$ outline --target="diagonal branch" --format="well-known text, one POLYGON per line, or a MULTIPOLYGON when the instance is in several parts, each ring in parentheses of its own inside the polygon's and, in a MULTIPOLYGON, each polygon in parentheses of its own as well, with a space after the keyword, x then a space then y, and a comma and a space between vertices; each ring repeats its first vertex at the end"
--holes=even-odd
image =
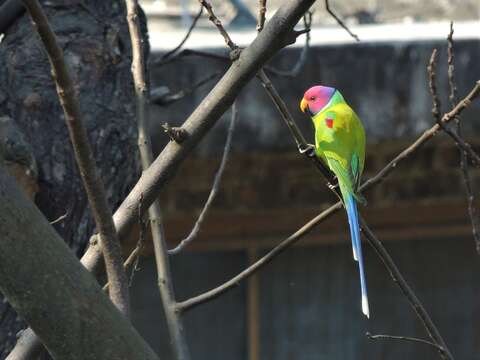
MULTIPOLYGON (((156 263, 159 289, 167 322, 173 352, 177 360, 189 360, 190 356, 182 321, 176 309, 176 303, 169 262, 167 254, 167 248, 162 219, 161 209, 159 200, 155 199, 148 210, 156 263)), ((149 168, 154 159, 151 147, 150 137, 148 131, 148 101, 149 91, 146 78, 147 74, 145 63, 143 45, 140 24, 138 20, 138 0, 126 0, 127 10, 127 17, 132 46, 132 74, 134 80, 137 106, 136 113, 138 128, 138 143, 143 172, 149 168)))
POLYGON ((227 136, 220 165, 215 175, 212 187, 206 202, 200 214, 189 235, 184 239, 174 248, 167 252, 171 255, 175 255, 182 251, 187 246, 197 237, 201 226, 211 205, 213 202, 219 189, 220 184, 230 153, 233 134, 238 113, 236 102, 234 102, 232 108, 232 113, 230 123, 227 134, 227 136))
POLYGON ((449 112, 443 115, 440 122, 435 124, 429 129, 424 131, 424 133, 415 141, 392 160, 380 171, 373 177, 364 182, 360 188, 360 190, 366 190, 384 179, 392 170, 396 168, 398 164, 409 156, 438 133, 442 129, 440 124, 445 125, 461 114, 471 103, 474 100, 480 95, 480 79, 475 85, 470 92, 464 99, 457 103, 455 107, 449 112))
MULTIPOLYGON (((305 33, 305 43, 301 51, 298 59, 290 70, 281 70, 271 67, 265 67, 264 69, 275 76, 279 76, 292 78, 298 76, 298 75, 304 66, 306 62, 310 48, 310 44, 311 36, 310 31, 305 33)), ((313 14, 310 10, 303 16, 304 29, 310 30, 311 28, 312 18, 313 14)))
MULTIPOLYGON (((475 199, 468 167, 467 155, 474 159, 472 152, 476 155, 474 151, 466 151, 465 146, 467 146, 471 149, 470 145, 467 143, 462 147, 459 145, 460 141, 455 141, 460 151, 460 168, 461 170, 467 198, 467 207, 470 220, 472 227, 472 233, 476 247, 477 253, 480 253, 480 221, 474 203, 475 199)), ((449 89, 450 89, 449 97, 450 102, 453 106, 457 100, 457 90, 454 73, 454 59, 453 36, 454 30, 452 21, 450 24, 450 32, 447 38, 447 50, 448 74, 449 89)), ((462 135, 461 123, 458 115, 455 119, 456 125, 456 135, 463 140, 462 135)), ((476 165, 480 164, 478 161, 476 165)))
POLYGON ((238 48, 238 47, 233 41, 230 37, 228 33, 223 26, 222 23, 218 17, 214 14, 212 6, 208 1, 204 0, 199 0, 200 4, 204 7, 207 12, 209 16, 209 20, 216 26, 220 33, 223 37, 227 46, 232 50, 234 50, 238 48))
POLYGON ((74 87, 66 64, 64 60, 63 52, 57 43, 56 38, 40 5, 37 0, 22 0, 29 13, 33 24, 39 35, 46 50, 52 69, 52 75, 56 84, 58 95, 65 114, 65 118, 76 159, 100 237, 100 241, 105 260, 105 264, 110 285, 110 296, 112 301, 126 317, 129 313, 129 299, 127 278, 123 266, 121 251, 103 183, 97 173, 92 152, 83 123, 74 87))
POLYGON ((259 0, 258 18, 257 22, 257 26, 256 28, 257 32, 261 32, 263 29, 265 23, 267 7, 267 0, 259 0))
POLYGON ((179 44, 173 49, 166 53, 161 57, 161 61, 164 61, 168 59, 178 51, 183 46, 190 36, 195 28, 198 21, 201 17, 203 13, 203 6, 200 6, 200 8, 198 12, 194 18, 185 36, 179 44))
POLYGON ((368 226, 364 219, 360 217, 361 228, 365 237, 373 248, 388 270, 391 277, 394 282, 400 289, 409 302, 412 308, 423 325, 431 339, 438 345, 437 349, 443 359, 454 359, 447 347, 439 331, 420 301, 401 274, 393 260, 381 242, 373 233, 368 226))
POLYGON ((330 7, 329 0, 325 0, 325 6, 327 11, 336 21, 343 29, 347 31, 350 36, 354 38, 357 42, 360 41, 359 37, 350 30, 346 25, 333 11, 330 7))
POLYGON ((426 340, 412 337, 404 336, 382 335, 381 334, 377 335, 373 335, 368 332, 367 331, 366 335, 369 339, 374 340, 388 339, 405 341, 419 343, 423 344, 428 345, 436 349, 440 352, 447 354, 446 350, 442 347, 436 344, 426 340))

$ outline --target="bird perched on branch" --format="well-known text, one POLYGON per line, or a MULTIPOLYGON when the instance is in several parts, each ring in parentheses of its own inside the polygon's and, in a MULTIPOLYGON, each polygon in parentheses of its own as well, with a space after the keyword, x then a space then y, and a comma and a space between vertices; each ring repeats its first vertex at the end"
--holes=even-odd
POLYGON ((360 236, 357 202, 365 201, 358 191, 361 175, 364 167, 365 153, 365 132, 361 121, 344 99, 340 92, 334 88, 323 86, 314 86, 306 91, 300 105, 302 112, 310 114, 315 130, 315 146, 311 146, 303 151, 309 151, 311 155, 319 157, 337 177, 340 191, 347 214, 350 229, 354 259, 358 262, 360 275, 362 312, 369 318, 369 308, 360 236))

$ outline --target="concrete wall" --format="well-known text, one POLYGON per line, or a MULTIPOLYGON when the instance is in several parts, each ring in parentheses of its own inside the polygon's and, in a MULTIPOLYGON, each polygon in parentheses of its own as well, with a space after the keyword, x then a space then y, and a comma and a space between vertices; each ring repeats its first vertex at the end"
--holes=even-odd
MULTIPOLYGON (((366 128, 369 143, 390 139, 409 138, 418 134, 433 123, 430 112, 431 104, 426 75, 426 67, 433 47, 439 49, 440 62, 438 68, 439 89, 445 109, 450 108, 446 99, 447 92, 446 63, 446 45, 444 41, 425 42, 363 43, 334 46, 315 47, 310 51, 304 68, 296 78, 282 78, 272 76, 272 80, 306 134, 312 136, 309 120, 299 111, 298 104, 305 90, 312 85, 321 83, 338 88, 363 121, 366 128)), ((235 150, 245 152, 260 150, 292 150, 292 141, 275 108, 258 82, 254 79, 242 93, 239 100, 240 119, 235 139, 235 150)), ((163 67, 152 69, 152 86, 167 86, 174 91, 188 87, 211 73, 225 71, 226 65, 220 61, 196 57, 189 57, 163 67)), ((460 97, 464 95, 480 77, 480 40, 463 40, 456 43, 456 75, 460 97)), ((209 84, 182 100, 166 108, 154 107, 152 117, 154 127, 167 121, 178 125, 182 123, 211 88, 209 84)), ((222 148, 226 124, 223 120, 199 147, 197 154, 213 154, 222 148)), ((280 69, 290 69, 297 61, 301 48, 296 47, 283 50, 270 64, 280 69)), ((480 122, 476 121, 480 112, 480 105, 477 101, 464 116, 467 132, 480 129, 480 122)), ((156 139, 166 138, 158 130, 156 139)))

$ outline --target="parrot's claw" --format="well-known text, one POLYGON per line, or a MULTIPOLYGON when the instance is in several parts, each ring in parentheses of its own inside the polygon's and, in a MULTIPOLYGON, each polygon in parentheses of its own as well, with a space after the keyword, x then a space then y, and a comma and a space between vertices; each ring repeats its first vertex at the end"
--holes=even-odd
POLYGON ((298 147, 300 154, 305 154, 309 157, 315 157, 315 149, 314 145, 310 144, 299 144, 298 147))
POLYGON ((335 191, 336 191, 337 186, 338 188, 338 183, 334 184, 331 184, 330 182, 326 184, 328 185, 326 186, 328 186, 330 190, 335 191))

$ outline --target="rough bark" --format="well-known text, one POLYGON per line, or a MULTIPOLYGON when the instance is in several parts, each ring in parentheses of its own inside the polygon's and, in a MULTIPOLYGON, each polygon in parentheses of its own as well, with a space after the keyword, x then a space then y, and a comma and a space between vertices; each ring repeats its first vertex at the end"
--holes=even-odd
MULTIPOLYGON (((96 164, 106 186, 111 208, 115 209, 126 195, 140 173, 136 154, 136 128, 134 120, 133 86, 130 73, 131 53, 124 1, 116 0, 111 2, 83 1, 49 1, 45 6, 45 10, 58 37, 79 95, 80 107, 96 159, 96 164)), ((94 229, 94 225, 74 159, 62 111, 50 73, 50 66, 37 34, 33 31, 28 15, 22 14, 5 32, 5 37, 0 44, 0 60, 5 66, 0 67, 0 116, 11 118, 22 138, 31 150, 38 168, 33 186, 36 204, 49 220, 53 220, 66 213, 68 217, 53 226, 66 242, 78 255, 82 254, 94 229)), ((0 358, 4 358, 16 341, 15 335, 25 325, 6 303, 0 303, 0 358)), ((21 170, 15 163, 10 160, 9 164, 21 170)))
POLYGON ((96 280, 82 265, 40 212, 15 183, 14 179, 6 173, 5 169, 0 169, 0 226, 2 237, 0 243, 0 288, 14 308, 27 321, 55 359, 86 359, 159 359, 156 355, 139 335, 129 322, 114 306, 103 292, 96 280))

